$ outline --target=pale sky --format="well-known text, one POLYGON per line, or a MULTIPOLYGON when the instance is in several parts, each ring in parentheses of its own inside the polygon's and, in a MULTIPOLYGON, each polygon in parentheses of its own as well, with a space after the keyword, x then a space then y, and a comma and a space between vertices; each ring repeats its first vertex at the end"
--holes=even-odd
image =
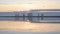
POLYGON ((60 9, 60 0, 0 0, 0 11, 20 11, 24 10, 25 12, 25 10, 38 9, 60 9))

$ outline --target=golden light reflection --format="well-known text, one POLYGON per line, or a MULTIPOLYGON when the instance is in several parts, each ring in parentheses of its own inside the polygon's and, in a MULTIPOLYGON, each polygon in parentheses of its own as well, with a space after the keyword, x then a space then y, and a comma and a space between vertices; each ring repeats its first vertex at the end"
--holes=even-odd
POLYGON ((33 23, 22 21, 0 21, 0 30, 10 30, 8 31, 13 30, 19 31, 22 30, 35 32, 53 32, 60 31, 60 24, 49 24, 37 23, 33 23))

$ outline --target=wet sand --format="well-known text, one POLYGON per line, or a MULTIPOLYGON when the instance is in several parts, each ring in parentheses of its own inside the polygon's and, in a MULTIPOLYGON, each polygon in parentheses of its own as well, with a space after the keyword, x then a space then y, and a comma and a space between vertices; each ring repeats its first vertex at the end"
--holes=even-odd
POLYGON ((43 32, 57 32, 55 31, 59 32, 58 31, 60 32, 60 24, 55 23, 57 24, 51 23, 34 23, 23 21, 0 21, 0 30, 10 30, 8 31, 13 30, 18 31, 22 30, 26 31, 30 31, 43 32))

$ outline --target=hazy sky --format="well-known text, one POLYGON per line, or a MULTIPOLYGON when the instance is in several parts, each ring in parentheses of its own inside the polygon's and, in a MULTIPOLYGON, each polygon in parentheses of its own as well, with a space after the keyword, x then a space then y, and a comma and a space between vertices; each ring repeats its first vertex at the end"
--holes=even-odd
POLYGON ((59 2, 60 0, 0 0, 0 3, 4 3, 9 2, 7 3, 11 2, 9 3, 13 2, 18 3, 25 3, 26 2, 27 3, 38 2, 38 1, 41 2, 47 1, 52 2, 59 2))
POLYGON ((60 0, 0 0, 0 11, 18 11, 25 10, 38 9, 60 9, 60 0))

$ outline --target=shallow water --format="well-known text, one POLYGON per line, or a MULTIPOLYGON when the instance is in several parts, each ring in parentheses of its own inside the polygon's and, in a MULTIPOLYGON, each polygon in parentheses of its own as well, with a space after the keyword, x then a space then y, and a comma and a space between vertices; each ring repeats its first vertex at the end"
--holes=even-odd
MULTIPOLYGON (((60 23, 36 23, 24 22, 24 21, 28 20, 32 21, 36 21, 41 20, 41 17, 37 18, 39 17, 34 17, 30 18, 26 17, 25 18, 21 17, 16 18, 18 17, 0 17, 0 21, 1 19, 0 24, 0 34, 60 34, 60 23), (16 20, 18 21, 15 21, 16 20), (20 22, 21 21, 23 22, 20 22)), ((43 20, 60 20, 60 17, 44 17, 43 20)), ((50 13, 44 13, 45 16, 50 16, 48 15, 53 16, 53 15, 56 16, 60 16, 59 14, 60 14, 60 13, 55 13, 56 14, 50 13)), ((11 13, 9 14, 10 13, 6 14, 5 12, 5 15, 10 16, 8 15, 12 16, 10 15, 14 16, 16 15, 12 13, 11 15, 11 13)), ((4 16, 4 13, 1 13, 0 16, 4 16)), ((20 13, 20 15, 21 15, 21 14, 20 13)), ((34 15, 35 15, 35 14, 34 13, 34 15)))
MULTIPOLYGON (((24 17, 16 17, 18 18, 14 17, 0 17, 0 20, 14 20, 12 21, 17 20, 24 21, 28 20, 35 21, 41 20, 41 17, 37 18, 39 17, 34 17, 30 18, 26 17, 22 18, 24 17)), ((60 20, 60 17, 44 17, 43 20, 60 20)))
POLYGON ((0 31, 0 34, 60 34, 60 32, 27 32, 23 31, 25 32, 21 31, 0 31))

